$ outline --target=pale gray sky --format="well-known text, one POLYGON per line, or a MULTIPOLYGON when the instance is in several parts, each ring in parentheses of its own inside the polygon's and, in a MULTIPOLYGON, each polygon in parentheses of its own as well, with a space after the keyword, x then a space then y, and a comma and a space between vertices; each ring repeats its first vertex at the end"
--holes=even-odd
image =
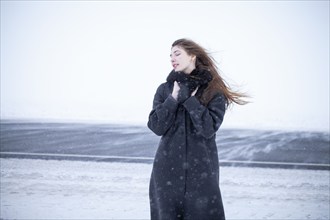
POLYGON ((156 89, 160 83, 164 82, 171 69, 169 56, 172 42, 179 38, 186 37, 198 42, 212 53, 225 77, 232 85, 240 85, 241 90, 246 91, 253 96, 252 103, 245 106, 235 106, 227 112, 223 127, 273 128, 315 130, 329 130, 329 1, 215 1, 205 2, 125 1, 90 1, 1 1, 1 118, 38 118, 47 119, 98 120, 106 122, 140 123, 145 124, 152 106, 152 100, 156 89))

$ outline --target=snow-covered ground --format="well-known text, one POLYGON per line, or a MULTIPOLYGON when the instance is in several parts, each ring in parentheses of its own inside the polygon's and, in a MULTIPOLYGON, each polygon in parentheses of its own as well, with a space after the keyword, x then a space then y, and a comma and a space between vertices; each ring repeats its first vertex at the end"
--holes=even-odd
MULTIPOLYGON (((148 183, 152 165, 139 163, 122 163, 44 160, 28 159, 7 159, 1 158, 1 219, 149 219, 148 183)), ((304 170, 238 167, 220 167, 220 183, 227 219, 301 219, 329 219, 329 184, 329 170, 304 170)))

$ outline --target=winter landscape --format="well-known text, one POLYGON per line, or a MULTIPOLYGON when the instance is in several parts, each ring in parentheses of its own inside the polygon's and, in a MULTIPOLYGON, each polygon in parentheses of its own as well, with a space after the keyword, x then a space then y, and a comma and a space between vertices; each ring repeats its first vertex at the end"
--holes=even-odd
MULTIPOLYGON (((148 187, 153 158, 159 138, 153 134, 145 126, 137 126, 102 124, 52 123, 8 121, 1 121, 1 219, 149 219, 148 187)), ((220 130, 217 135, 220 163, 220 183, 227 219, 288 219, 292 220, 309 219, 329 219, 330 180, 329 165, 329 132, 293 132, 242 130, 220 130)))
POLYGON ((245 92, 251 97, 249 105, 228 107, 223 125, 217 133, 217 142, 220 167, 220 186, 227 220, 257 220, 261 219, 280 220, 330 220, 330 187, 329 86, 329 22, 330 2, 322 0, 277 1, 94 1, 0 0, 1 65, 0 75, 0 220, 18 219, 41 220, 79 220, 83 219, 144 220, 149 219, 149 206, 148 189, 153 159, 160 139, 145 126, 157 87, 165 81, 172 68, 170 55, 172 42, 180 38, 189 38, 203 46, 215 60, 223 78, 236 91, 245 92))

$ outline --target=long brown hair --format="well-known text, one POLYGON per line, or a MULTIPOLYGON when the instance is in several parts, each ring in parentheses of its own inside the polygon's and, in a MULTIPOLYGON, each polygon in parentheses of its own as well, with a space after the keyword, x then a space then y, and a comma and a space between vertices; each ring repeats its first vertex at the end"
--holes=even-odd
POLYGON ((220 92, 224 95, 227 100, 227 106, 228 106, 234 103, 241 105, 249 103, 243 98, 248 98, 249 96, 243 93, 237 91, 233 91, 227 83, 221 76, 216 65, 213 57, 202 47, 193 41, 188 39, 182 38, 184 39, 179 39, 175 41, 172 45, 172 47, 176 46, 180 47, 185 50, 187 54, 196 56, 196 62, 195 64, 197 69, 204 69, 209 71, 212 75, 212 79, 207 87, 204 91, 201 97, 201 101, 206 104, 213 98, 215 94, 220 92))

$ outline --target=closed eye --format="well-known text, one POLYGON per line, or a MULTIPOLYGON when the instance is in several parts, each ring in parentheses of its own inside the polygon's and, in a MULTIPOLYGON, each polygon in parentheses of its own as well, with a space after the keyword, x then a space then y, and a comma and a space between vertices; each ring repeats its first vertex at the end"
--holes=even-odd
POLYGON ((173 51, 170 55, 171 58, 172 56, 172 54, 176 56, 180 56, 181 54, 182 53, 178 50, 173 51))
MULTIPOLYGON (((180 54, 182 53, 176 53, 173 55, 178 56, 182 55, 180 54)), ((172 54, 170 54, 170 57, 172 57, 172 54)))

